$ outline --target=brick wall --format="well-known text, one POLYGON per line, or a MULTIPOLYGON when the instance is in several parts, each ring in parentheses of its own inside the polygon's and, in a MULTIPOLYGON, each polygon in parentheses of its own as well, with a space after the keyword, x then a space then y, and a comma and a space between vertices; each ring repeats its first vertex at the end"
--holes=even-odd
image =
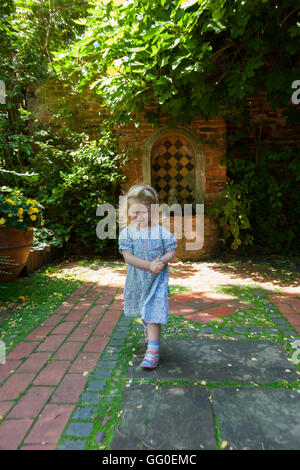
MULTIPOLYGON (((200 140, 203 146, 205 161, 205 175, 206 179, 205 192, 206 203, 210 204, 212 200, 219 196, 220 192, 226 187, 226 167, 220 164, 221 159, 226 153, 226 124, 222 117, 215 117, 207 122, 200 118, 192 122, 190 125, 184 126, 192 131, 200 140)), ((158 126, 154 127, 143 117, 140 127, 136 128, 131 124, 120 127, 116 130, 119 140, 120 148, 126 148, 135 147, 138 151, 132 154, 131 160, 124 169, 124 173, 128 180, 123 186, 125 190, 134 184, 143 181, 142 166, 142 158, 143 146, 146 140, 158 126)), ((168 115, 164 113, 160 115, 161 123, 161 127, 167 126, 168 115)), ((157 111, 154 105, 144 111, 157 111)))
MULTIPOLYGON (((205 197, 204 201, 205 207, 211 205, 214 199, 220 196, 221 192, 226 186, 226 167, 220 164, 221 159, 226 153, 226 124, 222 117, 216 117, 208 121, 203 118, 199 118, 195 120, 189 125, 184 127, 192 131, 195 136, 202 142, 205 162, 205 197)), ((167 126, 168 115, 164 113, 159 114, 161 123, 160 126, 153 126, 144 117, 147 111, 157 112, 157 107, 153 104, 145 110, 139 127, 135 128, 133 124, 128 124, 124 126, 119 126, 116 130, 118 137, 120 148, 130 148, 134 147, 138 150, 131 155, 131 159, 123 169, 125 175, 127 180, 122 187, 125 191, 133 185, 144 181, 143 176, 142 160, 143 148, 148 137, 159 127, 163 127, 167 126)), ((212 217, 205 213, 204 234, 204 247, 200 250, 185 250, 186 237, 178 241, 178 247, 176 252, 178 260, 189 260, 193 261, 204 259, 217 254, 220 249, 219 241, 220 231, 212 217)), ((195 217, 192 224, 195 230, 195 217)))
MULTIPOLYGON (((102 109, 97 102, 94 94, 88 92, 81 95, 69 95, 64 92, 63 87, 52 80, 49 81, 33 89, 29 103, 29 110, 34 112, 39 120, 47 121, 57 111, 62 104, 69 110, 71 117, 67 123, 73 129, 80 132, 86 131, 92 138, 100 135, 102 109)), ((192 131, 202 144, 205 161, 205 207, 212 203, 226 186, 226 168, 220 165, 220 161, 226 150, 226 124, 221 117, 215 117, 207 122, 201 117, 185 127, 192 131)), ((120 148, 136 148, 137 152, 130 155, 130 160, 123 169, 127 180, 122 189, 126 189, 136 183, 143 181, 142 156, 144 142, 157 128, 143 118, 140 127, 136 128, 133 124, 115 128, 115 133, 118 137, 120 148)), ((177 251, 178 259, 198 260, 215 254, 218 250, 219 229, 210 216, 205 215, 205 240, 203 249, 199 251, 185 251, 184 247, 185 239, 181 240, 177 251)), ((166 126, 168 117, 166 113, 160 114, 161 126, 166 126)), ((157 111, 157 107, 153 104, 144 111, 157 111)))
MULTIPOLYGON (((102 109, 97 102, 95 95, 90 90, 81 95, 66 95, 62 87, 53 81, 50 81, 32 91, 32 97, 29 103, 29 110, 35 111, 38 118, 47 121, 62 103, 70 110, 71 116, 69 124, 74 130, 87 132, 92 138, 100 135, 102 109)), ((202 142, 205 161, 205 207, 209 206, 221 193, 226 186, 226 168, 219 163, 230 145, 227 138, 238 131, 230 120, 226 124, 222 117, 216 117, 207 121, 200 117, 184 128, 189 129, 202 142)), ((255 143, 259 135, 262 144, 277 144, 286 148, 300 146, 300 130, 286 125, 286 118, 281 114, 285 108, 273 110, 266 103, 266 93, 262 92, 254 96, 249 94, 250 125, 247 131, 247 137, 242 141, 247 143, 250 152, 255 152, 255 143)), ((130 154, 130 161, 123 170, 127 180, 123 185, 124 190, 136 183, 143 181, 142 153, 145 142, 158 127, 151 124, 143 117, 141 124, 137 129, 133 124, 115 128, 115 132, 118 137, 120 148, 136 148, 138 152, 130 154)), ((178 249, 178 258, 195 260, 200 259, 216 254, 219 250, 218 239, 220 235, 218 228, 210 216, 205 215, 205 243, 201 252, 185 252, 182 243, 178 249)), ((160 113, 161 126, 166 126, 168 117, 167 113, 160 113)), ((159 111, 153 102, 145 111, 159 111)))
MULTIPOLYGON (((300 126, 295 126, 287 125, 287 117, 283 114, 288 106, 281 106, 274 110, 272 109, 271 105, 267 103, 267 93, 262 91, 254 95, 248 95, 249 103, 247 107, 249 114, 249 126, 247 129, 247 137, 242 140, 247 144, 249 151, 248 155, 256 155, 255 143, 260 142, 262 148, 266 147, 277 148, 291 148, 300 146, 300 126)), ((229 120, 227 122, 227 130, 228 136, 238 133, 238 127, 229 120)), ((300 112, 300 106, 293 105, 292 107, 296 114, 300 112)), ((230 148, 230 142, 227 147, 230 148)), ((292 103, 287 104, 291 106, 292 103)))

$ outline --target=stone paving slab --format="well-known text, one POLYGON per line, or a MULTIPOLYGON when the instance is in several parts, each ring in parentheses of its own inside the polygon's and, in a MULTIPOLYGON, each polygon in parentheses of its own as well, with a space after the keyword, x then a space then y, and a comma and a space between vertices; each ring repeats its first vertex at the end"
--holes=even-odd
POLYGON ((228 441, 227 448, 251 450, 300 450, 300 394, 295 391, 266 387, 262 388, 244 387, 238 388, 229 386, 219 388, 212 391, 214 413, 220 428, 222 439, 228 441))
POLYGON ((157 391, 152 383, 142 385, 134 385, 124 390, 123 401, 121 407, 123 411, 123 420, 116 430, 114 437, 110 445, 110 450, 147 450, 151 449, 162 450, 187 450, 216 449, 212 412, 207 389, 190 386, 160 386, 157 391))
POLYGON ((133 359, 133 365, 128 368, 126 377, 133 378, 149 378, 165 380, 183 380, 192 381, 203 380, 211 382, 221 382, 228 381, 242 383, 253 381, 259 383, 277 382, 282 380, 295 381, 299 379, 294 365, 289 361, 283 349, 278 343, 267 341, 228 340, 204 338, 170 338, 162 340, 160 348, 160 362, 158 368, 153 370, 142 369, 140 365, 144 356, 146 347, 144 343, 140 343, 136 351, 136 355, 133 359))

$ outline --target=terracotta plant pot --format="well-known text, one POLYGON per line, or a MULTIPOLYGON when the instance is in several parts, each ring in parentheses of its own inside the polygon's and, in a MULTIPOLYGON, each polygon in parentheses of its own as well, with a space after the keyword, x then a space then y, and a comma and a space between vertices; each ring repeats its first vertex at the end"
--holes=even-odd
POLYGON ((34 229, 22 231, 15 228, 9 228, 5 226, 0 226, 0 256, 9 256, 9 260, 13 261, 14 263, 18 263, 18 266, 9 266, 0 262, 0 269, 11 274, 0 273, 0 282, 15 280, 18 276, 25 264, 29 255, 33 240, 34 229))

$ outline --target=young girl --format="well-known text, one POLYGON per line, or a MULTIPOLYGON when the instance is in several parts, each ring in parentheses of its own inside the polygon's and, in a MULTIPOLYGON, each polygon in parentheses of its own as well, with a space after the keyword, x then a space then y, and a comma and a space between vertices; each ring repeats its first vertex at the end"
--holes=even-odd
POLYGON ((147 351, 140 367, 153 369, 157 367, 159 360, 159 353, 161 324, 166 324, 169 318, 168 309, 168 284, 169 276, 168 263, 175 255, 177 244, 175 236, 158 223, 158 209, 159 201, 157 192, 151 186, 144 184, 136 184, 130 188, 126 195, 126 201, 120 209, 120 226, 126 226, 121 231, 119 237, 119 250, 128 266, 128 270, 124 290, 124 312, 126 316, 140 316, 144 324, 147 351), (131 220, 127 226, 127 218, 131 220))

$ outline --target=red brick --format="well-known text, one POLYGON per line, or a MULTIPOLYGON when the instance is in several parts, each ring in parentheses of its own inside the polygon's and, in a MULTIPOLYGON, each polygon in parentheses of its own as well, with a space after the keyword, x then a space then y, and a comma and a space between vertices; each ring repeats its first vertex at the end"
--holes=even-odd
POLYGON ((36 342, 22 342, 17 345, 7 356, 7 359, 20 359, 25 357, 29 355, 40 343, 38 341, 36 342))
POLYGON ((58 441, 67 423, 74 408, 74 405, 64 405, 48 404, 44 409, 29 434, 25 439, 24 443, 39 444, 43 442, 46 444, 56 444, 58 441))
POLYGON ((93 314, 87 313, 89 314, 85 315, 80 324, 83 326, 90 325, 96 325, 99 321, 101 317, 101 315, 97 314, 93 314))
POLYGON ((89 310, 89 314, 98 314, 100 316, 104 313, 107 307, 105 307, 101 305, 96 305, 89 310))
POLYGON ((38 352, 36 353, 32 353, 23 363, 17 370, 16 373, 34 372, 36 374, 45 364, 49 358, 50 355, 49 352, 38 352))
POLYGON ((93 325, 88 325, 90 326, 78 326, 72 333, 68 338, 68 341, 84 341, 89 337, 93 330, 93 325))
POLYGON ((55 360, 73 360, 84 343, 85 342, 73 341, 66 341, 58 350, 54 356, 53 356, 55 360))
POLYGON ((18 374, 14 374, 8 378, 1 388, 1 400, 10 400, 14 399, 18 397, 20 393, 24 392, 25 390, 33 379, 35 375, 34 373, 22 373, 18 374))
POLYGON ((70 373, 84 373, 82 372, 93 370, 96 365, 98 362, 99 357, 99 353, 95 353, 80 353, 72 365, 69 370, 70 373))
POLYGON ((277 303, 273 302, 276 304, 276 308, 283 314, 285 315, 290 314, 294 314, 295 312, 293 308, 289 305, 286 303, 277 303))
POLYGON ((284 315, 291 325, 300 325, 300 314, 287 314, 285 315, 284 315))
POLYGON ((198 312, 196 311, 198 310, 184 305, 173 305, 170 303, 169 307, 169 311, 172 313, 182 315, 187 315, 198 312))
POLYGON ((202 313, 195 313, 191 315, 186 315, 185 318, 201 323, 205 323, 210 322, 216 320, 220 321, 220 318, 217 316, 206 313, 200 312, 202 313))
POLYGON ((108 337, 103 337, 97 336, 90 339, 89 339, 84 349, 83 348, 83 352, 96 352, 100 353, 102 352, 109 341, 110 338, 108 337))
POLYGON ((0 450, 17 450, 17 449, 27 432, 33 421, 34 420, 28 419, 22 420, 6 420, 0 424, 0 450))
POLYGON ((80 321, 85 314, 86 313, 86 309, 85 309, 78 311, 72 310, 65 318, 66 321, 76 321, 76 322, 80 321))
POLYGON ((94 333, 94 335, 111 335, 112 332, 115 326, 116 322, 114 321, 104 322, 106 321, 102 320, 95 330, 94 333))
POLYGON ((267 296, 270 302, 275 303, 285 303, 287 302, 287 298, 283 295, 275 294, 274 294, 267 295, 267 296))
POLYGON ((56 334, 60 335, 65 334, 65 335, 69 334, 72 329, 76 326, 77 322, 75 321, 65 321, 61 323, 50 333, 52 334, 56 334))
POLYGON ((86 292, 91 288, 89 287, 95 286, 96 288, 97 284, 94 282, 96 281, 86 281, 77 289, 79 290, 81 289, 85 291, 86 292))
POLYGON ((29 340, 42 340, 48 335, 52 328, 52 326, 41 326, 36 328, 26 337, 26 341, 29 340))
POLYGON ((114 311, 110 310, 107 310, 103 316, 102 319, 102 321, 112 321, 116 322, 116 321, 122 312, 121 310, 114 311))
POLYGON ((14 401, 0 401, 0 414, 3 418, 9 410, 15 403, 14 401))
POLYGON ((81 300, 80 300, 77 305, 74 306, 73 311, 76 311, 85 312, 90 308, 91 304, 91 302, 85 299, 81 300))
POLYGON ((56 444, 50 444, 46 445, 38 444, 34 444, 32 445, 25 445, 20 448, 20 450, 56 450, 56 444))
POLYGON ((122 311, 124 306, 124 301, 120 301, 122 300, 118 301, 118 300, 116 301, 115 301, 113 305, 114 309, 121 311, 120 310, 122 311))
POLYGON ((49 335, 47 339, 37 348, 37 351, 55 351, 58 347, 65 339, 65 335, 49 335))
POLYGON ((108 297, 103 295, 101 298, 96 301, 96 305, 98 306, 102 306, 104 309, 108 308, 112 300, 112 296, 110 296, 108 297))
POLYGON ((172 300, 173 302, 184 303, 195 300, 197 300, 199 297, 191 295, 192 294, 177 294, 172 296, 172 300))
POLYGON ((109 308, 105 314, 105 318, 114 318, 118 319, 122 312, 122 309, 118 308, 109 308))
POLYGON ((300 313, 300 300, 296 299, 289 298, 288 303, 293 309, 295 313, 300 313))
POLYGON ((85 298, 86 301, 90 302, 90 304, 94 302, 98 296, 99 295, 96 291, 92 291, 92 292, 86 295, 85 298))
POLYGON ((40 326, 54 326, 61 321, 65 317, 62 315, 53 315, 53 314, 45 320, 40 326))
POLYGON ((66 403, 77 403, 79 397, 88 379, 88 377, 81 374, 67 374, 63 379, 59 386, 57 388, 54 394, 51 399, 51 402, 66 403))
POLYGON ((60 381, 65 373, 70 364, 69 361, 54 361, 56 362, 49 363, 40 373, 34 381, 34 385, 57 385, 60 381))
POLYGON ((11 373, 11 371, 13 371, 20 365, 22 361, 20 360, 6 360, 6 363, 4 364, 0 364, 0 383, 4 381, 11 373))
POLYGON ((26 393, 26 395, 22 397, 12 410, 7 416, 8 419, 13 418, 35 418, 35 417, 43 407, 49 398, 49 397, 53 391, 53 387, 31 387, 26 393))
POLYGON ((74 304, 66 302, 61 305, 55 310, 54 309, 53 313, 60 314, 66 314, 70 311, 74 304))
POLYGON ((218 307, 206 308, 203 311, 203 313, 207 313, 215 315, 222 317, 222 316, 226 316, 235 312, 236 312, 237 309, 228 307, 222 305, 218 307))

